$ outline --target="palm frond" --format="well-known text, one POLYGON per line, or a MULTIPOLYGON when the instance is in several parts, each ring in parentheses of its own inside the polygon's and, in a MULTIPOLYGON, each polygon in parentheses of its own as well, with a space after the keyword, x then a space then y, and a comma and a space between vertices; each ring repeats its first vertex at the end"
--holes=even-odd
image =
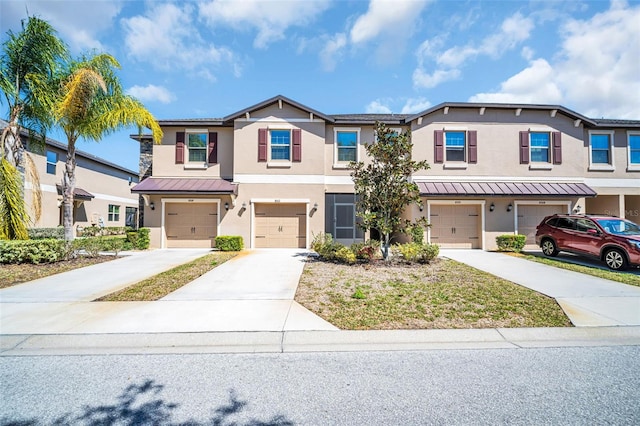
POLYGON ((87 68, 82 68, 75 71, 70 77, 64 85, 62 98, 55 111, 56 117, 60 120, 68 121, 72 122, 84 119, 90 110, 96 94, 100 90, 106 93, 107 89, 106 84, 101 75, 93 69, 87 68))
POLYGON ((22 194, 22 180, 19 171, 3 157, 0 161, 0 234, 10 239, 29 239, 26 226, 28 218, 22 194))

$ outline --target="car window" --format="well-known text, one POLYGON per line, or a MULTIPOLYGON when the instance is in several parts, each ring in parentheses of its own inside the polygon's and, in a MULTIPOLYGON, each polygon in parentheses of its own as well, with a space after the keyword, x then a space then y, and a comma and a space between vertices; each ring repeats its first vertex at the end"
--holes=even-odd
POLYGON ((550 226, 556 227, 558 226, 557 224, 559 219, 557 218, 550 218, 546 223, 550 226))
POLYGON ((582 232, 586 232, 590 229, 597 230, 595 223, 588 219, 577 219, 576 222, 576 228, 577 230, 582 232))
POLYGON ((640 226, 634 223, 627 220, 619 219, 602 219, 597 221, 603 228, 606 231, 613 234, 636 235, 640 235, 640 226))
POLYGON ((571 229, 571 230, 575 229, 575 220, 571 218, 559 218, 558 221, 557 226, 560 228, 567 229, 571 229))

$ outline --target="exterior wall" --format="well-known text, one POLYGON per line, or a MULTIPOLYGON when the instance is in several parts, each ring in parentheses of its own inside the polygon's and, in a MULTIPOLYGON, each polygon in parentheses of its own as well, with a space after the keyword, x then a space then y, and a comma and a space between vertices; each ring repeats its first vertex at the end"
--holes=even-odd
MULTIPOLYGON (((137 174, 127 172, 76 153, 76 187, 81 188, 91 193, 95 197, 90 200, 76 200, 74 212, 74 228, 95 225, 100 225, 100 217, 104 226, 125 226, 126 214, 126 207, 138 208, 138 197, 131 194, 130 189, 138 180, 137 174), (119 221, 108 221, 109 205, 120 206, 119 221)), ((66 160, 66 150, 47 144, 43 151, 30 152, 39 175, 42 194, 42 213, 39 221, 35 222, 33 211, 33 194, 31 190, 33 183, 29 181, 25 181, 25 197, 33 227, 56 227, 61 225, 61 218, 60 205, 62 198, 58 193, 56 186, 61 184, 66 160), (47 150, 55 152, 59 155, 54 174, 47 173, 47 165, 46 154, 47 150)))

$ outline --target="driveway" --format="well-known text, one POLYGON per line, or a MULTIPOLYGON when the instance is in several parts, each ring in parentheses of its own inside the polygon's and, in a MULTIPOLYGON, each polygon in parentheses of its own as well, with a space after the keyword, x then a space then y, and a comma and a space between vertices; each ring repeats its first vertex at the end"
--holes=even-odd
POLYGON ((337 328, 312 313, 293 300, 307 252, 298 250, 260 250, 246 251, 179 290, 157 302, 90 302, 95 299, 132 283, 131 275, 142 276, 141 270, 146 268, 146 276, 154 275, 151 265, 155 265, 157 272, 168 269, 170 264, 184 263, 185 256, 194 258, 204 255, 206 251, 157 250, 140 254, 136 262, 123 259, 85 268, 83 274, 73 271, 13 287, 0 291, 0 334, 69 334, 246 331, 333 330, 337 328), (165 259, 164 265, 154 261, 161 258, 165 259))

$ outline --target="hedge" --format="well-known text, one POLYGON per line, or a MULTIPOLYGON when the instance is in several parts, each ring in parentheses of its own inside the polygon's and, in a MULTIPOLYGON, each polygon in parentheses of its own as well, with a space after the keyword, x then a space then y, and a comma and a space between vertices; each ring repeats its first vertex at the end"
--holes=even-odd
POLYGON ((53 263, 65 259, 66 255, 66 245, 64 241, 56 239, 39 239, 37 240, 0 240, 0 263, 5 264, 30 263, 34 264, 49 263, 53 263))
POLYGON ((243 238, 240 236, 219 236, 215 238, 215 242, 216 248, 222 251, 239 251, 243 249, 243 238))
POLYGON ((55 227, 53 228, 28 228, 28 235, 30 239, 55 239, 64 240, 64 227, 55 227))
POLYGON ((496 241, 499 251, 516 252, 520 252, 524 248, 526 240, 526 236, 524 235, 505 234, 496 237, 496 241))

